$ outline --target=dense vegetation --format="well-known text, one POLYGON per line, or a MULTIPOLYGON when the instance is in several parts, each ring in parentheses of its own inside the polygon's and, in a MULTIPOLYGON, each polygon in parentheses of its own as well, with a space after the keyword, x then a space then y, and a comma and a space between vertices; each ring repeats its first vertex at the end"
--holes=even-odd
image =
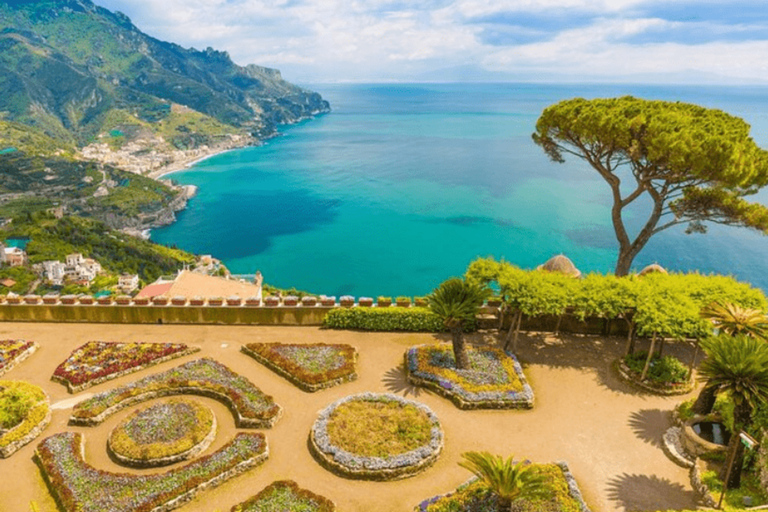
POLYGON ((509 309, 516 314, 516 321, 521 316, 563 315, 567 312, 581 318, 594 317, 609 319, 625 319, 640 336, 658 336, 670 338, 701 338, 711 333, 711 324, 699 315, 703 307, 714 302, 736 304, 765 312, 768 308, 766 298, 761 290, 726 276, 691 274, 670 274, 654 273, 643 276, 618 277, 611 275, 591 274, 580 280, 554 272, 523 270, 507 262, 490 259, 475 260, 467 270, 467 279, 488 284, 499 289, 509 309))
POLYGON ((5 237, 24 236, 31 238, 27 250, 31 263, 38 263, 47 260, 64 260, 67 254, 81 253, 100 262, 106 271, 116 274, 124 273, 137 274, 146 282, 154 281, 158 277, 165 274, 173 274, 185 264, 192 264, 195 259, 194 255, 180 250, 163 246, 110 229, 100 221, 74 216, 68 216, 58 219, 43 212, 39 212, 14 221, 1 235, 5 237))
POLYGON ((324 318, 324 326, 337 329, 354 329, 372 331, 402 331, 425 332, 439 332, 445 329, 444 325, 440 317, 426 308, 357 308, 336 308, 330 311, 324 318))

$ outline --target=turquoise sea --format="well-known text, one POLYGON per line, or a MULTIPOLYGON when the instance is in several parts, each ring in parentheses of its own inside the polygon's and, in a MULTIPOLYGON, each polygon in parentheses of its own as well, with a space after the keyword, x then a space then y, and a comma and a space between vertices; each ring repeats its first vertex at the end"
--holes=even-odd
MULTIPOLYGON (((281 135, 262 146, 219 154, 171 177, 180 183, 198 185, 198 193, 174 224, 151 232, 154 241, 221 258, 233 273, 250 274, 261 269, 266 282, 281 287, 295 287, 320 294, 365 296, 426 294, 447 277, 461 275, 474 257, 491 255, 530 269, 559 253, 567 254, 582 271, 612 272, 617 246, 610 223, 608 188, 595 172, 574 157, 561 164, 552 163, 530 137, 539 113, 548 105, 568 97, 605 97, 629 94, 646 98, 684 101, 722 109, 749 121, 756 142, 768 149, 768 88, 609 85, 467 84, 338 84, 308 86, 330 100, 332 113, 282 129, 281 135)), ((685 235, 682 228, 655 235, 634 263, 638 269, 654 261, 671 270, 729 273, 768 290, 768 237, 743 229, 711 226, 707 235, 685 235)), ((768 192, 756 197, 768 205, 768 192)))

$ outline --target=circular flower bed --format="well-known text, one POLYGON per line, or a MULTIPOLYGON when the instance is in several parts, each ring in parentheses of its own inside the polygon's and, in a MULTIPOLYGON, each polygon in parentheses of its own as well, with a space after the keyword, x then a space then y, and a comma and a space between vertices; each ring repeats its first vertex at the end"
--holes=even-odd
POLYGON ((655 355, 652 359, 645 380, 640 379, 647 357, 647 352, 637 352, 616 361, 614 365, 619 376, 629 383, 644 390, 661 395, 679 395, 688 393, 694 388, 695 382, 691 377, 688 369, 683 363, 673 356, 665 356, 660 358, 655 355))
POLYGON ((427 406, 390 394, 363 393, 346 397, 333 403, 321 411, 310 433, 310 447, 313 454, 322 465, 334 472, 346 477, 373 480, 391 480, 414 475, 433 465, 443 448, 443 433, 437 417, 427 406))
POLYGON ((214 439, 216 431, 216 421, 213 412, 207 407, 189 400, 177 399, 148 407, 136 411, 113 430, 108 440, 108 448, 111 454, 118 462, 135 467, 153 467, 167 465, 196 456, 207 448, 214 439))

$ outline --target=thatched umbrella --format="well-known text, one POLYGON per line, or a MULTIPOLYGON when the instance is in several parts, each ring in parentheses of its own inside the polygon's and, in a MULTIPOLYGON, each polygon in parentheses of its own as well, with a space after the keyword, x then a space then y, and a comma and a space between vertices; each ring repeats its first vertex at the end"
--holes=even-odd
POLYGON ((577 269, 571 260, 564 255, 560 254, 553 257, 543 264, 537 267, 538 270, 544 270, 552 272, 558 272, 577 278, 581 277, 581 272, 577 269))
POLYGON ((656 263, 647 266, 640 271, 639 276, 643 276, 648 274, 655 273, 667 274, 668 273, 663 267, 656 263))

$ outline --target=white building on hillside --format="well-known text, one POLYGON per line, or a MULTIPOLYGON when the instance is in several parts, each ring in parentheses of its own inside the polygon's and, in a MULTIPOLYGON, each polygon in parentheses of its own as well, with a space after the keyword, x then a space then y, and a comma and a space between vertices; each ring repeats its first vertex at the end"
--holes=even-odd
POLYGON ((59 261, 50 260, 43 262, 43 266, 45 270, 46 279, 48 279, 53 285, 58 286, 63 285, 63 280, 65 276, 65 264, 59 261))
POLYGON ((134 274, 123 274, 119 277, 118 286, 124 293, 128 293, 138 288, 139 284, 139 279, 138 275, 134 274))

